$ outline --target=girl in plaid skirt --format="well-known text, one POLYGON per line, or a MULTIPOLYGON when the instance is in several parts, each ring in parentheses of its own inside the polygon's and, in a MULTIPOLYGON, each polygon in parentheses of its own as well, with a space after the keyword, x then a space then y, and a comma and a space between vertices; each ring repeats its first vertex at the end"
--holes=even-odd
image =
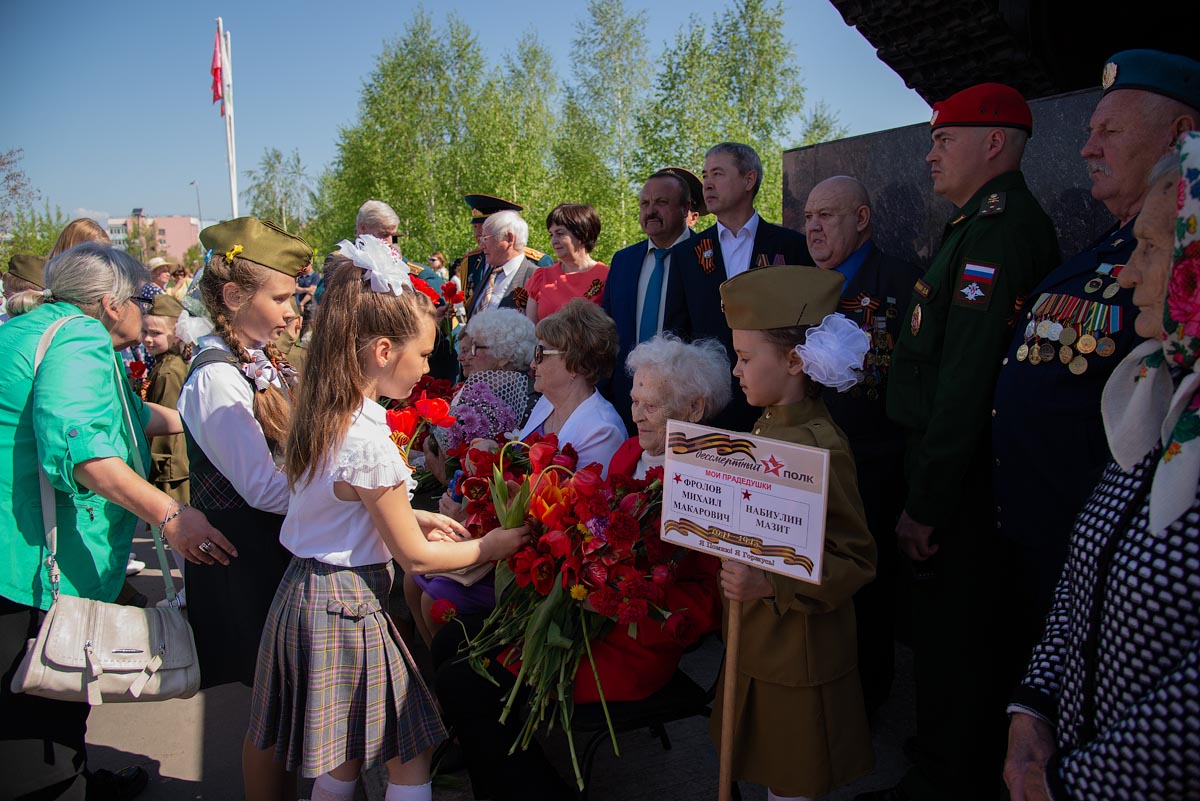
POLYGON ((527 539, 528 529, 496 529, 475 541, 451 518, 410 508, 411 471, 392 440, 378 396, 406 398, 427 369, 436 334, 431 301, 413 287, 406 267, 381 240, 365 236, 340 244, 340 254, 327 271, 325 295, 310 348, 308 374, 321 380, 302 382, 285 453, 292 496, 280 539, 294 557, 276 594, 261 638, 248 739, 253 747, 316 779, 312 801, 350 801, 362 769, 384 762, 388 772, 387 801, 432 798, 429 776, 431 748, 445 736, 434 702, 386 611, 394 558, 408 573, 452 570, 509 556, 527 539))

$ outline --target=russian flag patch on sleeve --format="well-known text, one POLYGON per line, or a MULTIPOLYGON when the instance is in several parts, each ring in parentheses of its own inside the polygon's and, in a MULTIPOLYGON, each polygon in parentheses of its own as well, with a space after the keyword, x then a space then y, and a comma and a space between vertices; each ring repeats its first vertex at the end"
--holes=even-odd
POLYGON ((965 261, 953 300, 955 305, 982 310, 987 310, 990 304, 993 289, 998 272, 998 266, 981 262, 965 261))

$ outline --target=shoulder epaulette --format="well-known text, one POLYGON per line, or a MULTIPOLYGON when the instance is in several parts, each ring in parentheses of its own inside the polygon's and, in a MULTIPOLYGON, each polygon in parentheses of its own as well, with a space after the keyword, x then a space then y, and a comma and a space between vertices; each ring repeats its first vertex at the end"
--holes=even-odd
POLYGON ((526 257, 533 261, 538 261, 546 255, 545 253, 536 249, 527 246, 524 250, 526 257))
POLYGON ((1004 213, 1006 202, 1006 192, 997 192, 989 195, 982 202, 979 213, 980 216, 992 216, 1004 213))

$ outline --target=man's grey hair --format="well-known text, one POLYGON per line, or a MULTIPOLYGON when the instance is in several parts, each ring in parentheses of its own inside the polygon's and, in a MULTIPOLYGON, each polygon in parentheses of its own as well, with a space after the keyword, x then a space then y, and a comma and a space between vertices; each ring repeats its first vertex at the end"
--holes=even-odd
POLYGON ((756 177, 752 194, 756 196, 762 183, 762 165, 761 160, 754 148, 746 144, 731 142, 724 142, 711 147, 706 153, 706 158, 715 154, 728 154, 732 157, 740 174, 744 175, 751 171, 755 171, 756 177))
POLYGON ((663 333, 635 347, 626 359, 625 370, 631 377, 640 369, 651 369, 663 379, 669 396, 660 400, 671 418, 678 418, 698 398, 702 404, 702 421, 710 420, 727 406, 731 399, 730 362, 724 346, 715 339, 704 339, 691 343, 686 343, 670 333, 663 333))
POLYGON ((516 211, 506 210, 491 214, 483 223, 483 234, 498 237, 505 237, 511 234, 514 240, 514 246, 517 251, 523 251, 528 243, 529 228, 527 223, 516 211))
POLYGON ((504 308, 494 308, 482 311, 472 316, 466 327, 466 332, 476 344, 485 343, 491 356, 509 369, 524 371, 532 360, 537 340, 534 323, 524 314, 514 309, 504 308))
POLYGON ((382 229, 398 227, 399 223, 399 217, 390 205, 382 201, 376 200, 368 200, 362 204, 358 212, 356 222, 356 233, 365 233, 377 236, 382 229))

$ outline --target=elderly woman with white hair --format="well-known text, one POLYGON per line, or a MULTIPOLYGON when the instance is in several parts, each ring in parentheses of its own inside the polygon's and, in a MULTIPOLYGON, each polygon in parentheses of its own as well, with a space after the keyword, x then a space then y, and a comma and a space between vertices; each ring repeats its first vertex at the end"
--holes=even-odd
POLYGON ((664 461, 667 421, 671 419, 693 422, 708 421, 727 405, 732 394, 728 378, 730 365, 725 349, 717 340, 707 339, 688 344, 669 334, 662 334, 635 347, 627 359, 625 369, 632 378, 631 401, 632 418, 638 434, 624 443, 613 456, 609 471, 642 478, 651 467, 662 465, 664 461))
MULTIPOLYGON (((0 329, 0 373, 5 379, 0 397, 0 550, 6 555, 0 566, 0 761, 5 789, 22 798, 84 799, 84 773, 84 736, 89 705, 15 693, 9 684, 56 593, 113 603, 121 589, 137 520, 159 527, 173 549, 192 561, 227 563, 235 548, 204 517, 147 482, 142 467, 151 463, 147 436, 183 432, 178 412, 143 401, 131 390, 116 352, 140 340, 146 302, 138 294, 150 275, 134 258, 110 246, 88 241, 51 258, 45 270, 46 290, 22 292, 9 300, 14 317, 0 329), (53 587, 47 565, 48 549, 39 496, 42 475, 55 493, 59 585, 53 587), (38 364, 34 353, 45 350, 38 364)), ((143 773, 107 777, 109 785, 145 782, 143 773)))

